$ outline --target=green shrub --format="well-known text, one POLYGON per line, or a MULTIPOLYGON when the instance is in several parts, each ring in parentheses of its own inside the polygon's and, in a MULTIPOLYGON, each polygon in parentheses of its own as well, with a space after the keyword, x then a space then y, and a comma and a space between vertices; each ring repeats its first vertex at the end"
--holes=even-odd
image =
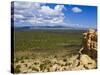
POLYGON ((26 64, 25 64, 24 63, 25 67, 29 66, 26 64))
POLYGON ((29 59, 29 57, 25 57, 25 59, 29 59))
POLYGON ((65 66, 68 66, 70 64, 66 63, 65 66))
POLYGON ((45 64, 41 64, 40 66, 40 70, 43 71, 45 70, 46 66, 45 64))
POLYGON ((31 69, 31 66, 29 66, 29 69, 31 69))
POLYGON ((40 63, 38 62, 34 62, 34 65, 38 65, 40 63))
POLYGON ((16 68, 21 68, 21 66, 19 65, 17 65, 16 68))
POLYGON ((39 71, 38 68, 37 68, 33 66, 32 69, 32 70, 37 71, 39 71))
POLYGON ((21 63, 24 63, 24 60, 22 60, 21 63))
POLYGON ((14 70, 14 73, 20 73, 21 71, 20 70, 21 66, 19 65, 18 64, 14 70))
POLYGON ((19 60, 17 57, 15 61, 16 63, 20 61, 19 60))
POLYGON ((67 59, 63 59, 64 62, 67 62, 67 59))

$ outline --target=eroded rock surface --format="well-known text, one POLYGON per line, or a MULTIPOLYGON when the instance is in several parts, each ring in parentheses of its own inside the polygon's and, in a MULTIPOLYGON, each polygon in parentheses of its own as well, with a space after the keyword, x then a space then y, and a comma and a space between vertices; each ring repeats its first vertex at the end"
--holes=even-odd
POLYGON ((89 29, 87 32, 83 33, 82 47, 79 52, 79 57, 78 55, 80 65, 83 65, 85 68, 90 69, 95 69, 97 66, 96 67, 97 63, 97 32, 93 29, 89 29))

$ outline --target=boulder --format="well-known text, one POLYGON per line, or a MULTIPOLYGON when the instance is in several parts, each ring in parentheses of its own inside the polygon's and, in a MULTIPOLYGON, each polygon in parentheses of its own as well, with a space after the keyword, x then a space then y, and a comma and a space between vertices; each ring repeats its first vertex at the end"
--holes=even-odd
POLYGON ((90 58, 92 57, 87 56, 89 55, 83 54, 80 56, 80 65, 81 65, 88 69, 92 69, 96 68, 96 61, 92 59, 90 58))

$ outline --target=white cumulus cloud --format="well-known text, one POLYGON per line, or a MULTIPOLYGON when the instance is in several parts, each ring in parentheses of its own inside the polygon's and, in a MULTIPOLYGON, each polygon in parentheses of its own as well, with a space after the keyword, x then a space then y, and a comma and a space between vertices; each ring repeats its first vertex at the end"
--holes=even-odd
POLYGON ((78 13, 83 12, 81 11, 83 10, 78 7, 73 7, 72 10, 74 13, 78 13))
POLYGON ((56 5, 55 8, 56 11, 62 11, 63 8, 64 10, 64 5, 56 5))
POLYGON ((65 22, 64 21, 64 16, 65 16, 62 10, 64 9, 64 5, 57 5, 53 7, 55 8, 50 8, 50 6, 40 3, 26 2, 19 2, 15 1, 14 4, 14 19, 17 23, 18 21, 21 22, 27 22, 27 23, 35 25, 35 24, 39 25, 37 24, 42 23, 41 25, 47 23, 45 24, 49 23, 47 24, 52 23, 57 24, 65 22))
POLYGON ((63 15, 62 11, 64 7, 63 5, 56 5, 54 9, 53 9, 48 6, 42 6, 40 10, 39 11, 40 13, 48 15, 63 15))

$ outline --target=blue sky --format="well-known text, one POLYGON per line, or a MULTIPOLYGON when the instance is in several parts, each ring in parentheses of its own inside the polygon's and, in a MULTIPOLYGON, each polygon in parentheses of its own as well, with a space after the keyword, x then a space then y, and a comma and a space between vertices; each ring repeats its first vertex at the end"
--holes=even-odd
POLYGON ((19 27, 24 26, 48 26, 46 25, 51 26, 61 26, 72 27, 87 28, 96 28, 97 24, 97 7, 93 6, 87 6, 75 5, 63 4, 59 4, 43 3, 39 3, 27 2, 15 1, 14 4, 15 5, 11 7, 14 7, 14 14, 11 15, 14 20, 14 26, 21 26, 19 27))

